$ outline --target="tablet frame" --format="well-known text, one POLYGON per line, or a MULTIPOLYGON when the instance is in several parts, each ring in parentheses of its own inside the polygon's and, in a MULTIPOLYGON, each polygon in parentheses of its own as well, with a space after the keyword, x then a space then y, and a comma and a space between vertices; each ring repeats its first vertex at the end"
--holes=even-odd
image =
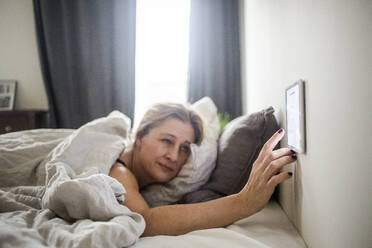
POLYGON ((306 151, 306 131, 305 98, 305 82, 302 80, 298 80, 293 84, 286 88, 285 92, 286 102, 285 111, 286 109, 286 126, 287 130, 286 134, 287 142, 287 146, 292 149, 298 153, 305 153, 306 151), (288 92, 294 88, 294 87, 298 86, 298 93, 299 97, 298 98, 299 114, 298 118, 299 122, 300 135, 298 143, 299 143, 299 146, 296 146, 296 144, 291 144, 289 143, 290 139, 289 140, 289 135, 293 135, 289 132, 288 127, 289 114, 288 111, 288 92))

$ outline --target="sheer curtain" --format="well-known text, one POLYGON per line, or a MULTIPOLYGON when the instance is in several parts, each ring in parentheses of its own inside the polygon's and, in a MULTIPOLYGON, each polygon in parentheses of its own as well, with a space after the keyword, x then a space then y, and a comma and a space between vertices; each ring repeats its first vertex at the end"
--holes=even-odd
POLYGON ((239 31, 238 0, 191 0, 190 17, 190 44, 189 67, 188 98, 189 102, 194 102, 205 96, 209 96, 213 99, 221 113, 227 113, 233 117, 241 115, 242 111, 242 102, 240 64, 239 31))
POLYGON ((137 16, 136 39, 136 83, 135 126, 137 125, 147 108, 153 103, 167 101, 185 102, 187 95, 186 87, 188 67, 189 16, 190 0, 137 0, 137 16))
POLYGON ((46 0, 34 0, 34 7, 40 55, 44 79, 47 91, 51 118, 51 127, 76 128, 93 119, 104 116, 116 108, 133 119, 134 103, 135 47, 135 20, 136 0, 109 0, 105 1, 95 0, 46 0))

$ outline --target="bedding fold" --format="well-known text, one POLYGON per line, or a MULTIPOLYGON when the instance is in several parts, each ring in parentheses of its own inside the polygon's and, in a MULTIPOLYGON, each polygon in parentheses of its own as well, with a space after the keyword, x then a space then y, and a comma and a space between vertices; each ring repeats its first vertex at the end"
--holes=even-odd
POLYGON ((27 131, 0 136, 0 195, 0 247, 7 247, 41 247, 45 246, 64 247, 127 247, 135 243, 143 232, 145 227, 145 222, 142 216, 131 211, 119 203, 125 200, 125 188, 115 179, 108 176, 110 168, 125 147, 130 123, 129 119, 119 112, 114 112, 107 117, 98 119, 87 124, 76 130, 66 130, 62 132, 51 130, 27 131))

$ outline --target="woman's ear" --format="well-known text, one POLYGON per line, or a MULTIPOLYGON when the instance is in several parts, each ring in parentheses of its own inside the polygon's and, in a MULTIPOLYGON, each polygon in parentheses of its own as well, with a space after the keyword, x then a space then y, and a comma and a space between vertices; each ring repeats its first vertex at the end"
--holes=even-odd
POLYGON ((135 140, 135 146, 136 148, 140 148, 140 147, 142 143, 142 137, 141 133, 137 133, 135 140))
POLYGON ((142 141, 140 137, 137 137, 135 141, 135 147, 140 148, 142 141))

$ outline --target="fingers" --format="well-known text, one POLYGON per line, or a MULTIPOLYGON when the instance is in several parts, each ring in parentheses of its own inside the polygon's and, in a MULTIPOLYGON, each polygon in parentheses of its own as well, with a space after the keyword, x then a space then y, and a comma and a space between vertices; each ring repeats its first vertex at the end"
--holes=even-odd
POLYGON ((282 148, 272 151, 268 151, 262 156, 263 166, 264 167, 263 170, 273 161, 278 159, 284 156, 292 155, 295 154, 295 151, 294 151, 289 148, 282 148))
POLYGON ((266 168, 263 173, 263 177, 267 180, 268 180, 274 175, 279 172, 282 168, 292 162, 296 161, 297 158, 292 152, 288 155, 286 155, 279 158, 270 162, 266 168))
POLYGON ((280 175, 275 175, 286 165, 295 161, 297 158, 294 151, 288 148, 284 148, 273 150, 280 141, 284 136, 285 131, 283 129, 279 129, 276 133, 274 133, 270 139, 266 142, 261 151, 254 165, 254 173, 267 182, 275 183, 277 184, 289 178, 288 175, 278 174, 280 175))
POLYGON ((270 186, 275 188, 276 186, 282 182, 291 178, 292 176, 292 172, 285 172, 281 173, 272 177, 271 178, 268 183, 270 186))
POLYGON ((272 151, 272 159, 274 160, 280 158, 280 157, 290 155, 295 154, 295 151, 291 150, 293 149, 287 148, 282 148, 272 151))
POLYGON ((284 148, 278 149, 274 151, 273 150, 275 147, 280 141, 284 136, 285 131, 281 128, 275 133, 272 136, 264 145, 260 152, 259 156, 258 156, 256 165, 255 166, 258 170, 263 172, 266 168, 272 161, 277 159, 283 156, 289 155, 294 153, 294 151, 293 151, 288 148, 284 148))
POLYGON ((265 150, 270 150, 271 152, 280 141, 284 136, 285 130, 281 128, 275 133, 273 135, 265 144, 264 146, 265 150))

